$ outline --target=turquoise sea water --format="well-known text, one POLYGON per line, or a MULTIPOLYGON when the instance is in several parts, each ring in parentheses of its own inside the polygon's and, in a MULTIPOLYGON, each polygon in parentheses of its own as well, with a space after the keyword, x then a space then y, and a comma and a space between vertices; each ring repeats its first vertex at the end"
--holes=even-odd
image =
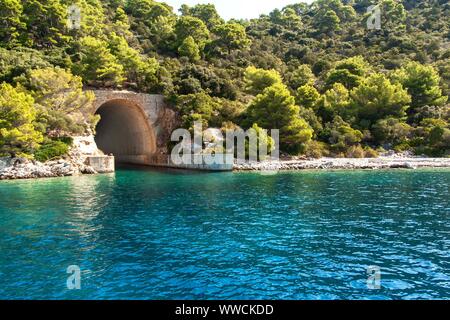
POLYGON ((0 299, 67 299, 423 299, 450 298, 450 171, 318 172, 283 173, 271 176, 248 173, 203 173, 157 172, 141 169, 121 169, 116 174, 30 181, 0 181, 0 299), (81 290, 68 290, 66 268, 77 264, 81 269, 81 290), (367 267, 376 265, 381 268, 381 290, 370 290, 367 286, 367 267))

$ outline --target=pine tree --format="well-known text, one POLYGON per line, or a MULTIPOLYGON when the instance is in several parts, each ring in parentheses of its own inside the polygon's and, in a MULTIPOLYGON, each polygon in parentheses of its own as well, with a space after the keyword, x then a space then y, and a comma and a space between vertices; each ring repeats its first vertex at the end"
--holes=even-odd
POLYGON ((201 56, 200 55, 200 50, 192 36, 190 36, 186 38, 178 49, 178 53, 182 56, 189 58, 190 61, 194 62, 200 60, 201 56))
POLYGON ((251 123, 256 123, 260 126, 266 129, 280 129, 280 144, 282 149, 295 154, 301 151, 304 144, 308 142, 312 137, 313 131, 306 121, 299 116, 300 108, 295 105, 295 100, 285 85, 277 83, 265 89, 253 100, 248 109, 248 118, 251 123))
POLYGON ((3 83, 0 86, 0 154, 4 155, 19 156, 30 156, 43 140, 43 135, 35 127, 33 123, 35 121, 37 112, 34 106, 34 101, 32 97, 26 93, 20 92, 9 84, 3 83))

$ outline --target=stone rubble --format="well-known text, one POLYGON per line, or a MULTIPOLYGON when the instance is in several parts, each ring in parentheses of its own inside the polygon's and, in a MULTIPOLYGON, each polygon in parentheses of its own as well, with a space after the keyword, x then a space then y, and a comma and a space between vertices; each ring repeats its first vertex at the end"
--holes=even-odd
POLYGON ((30 179, 39 178, 62 177, 83 174, 95 174, 96 172, 93 168, 83 163, 80 163, 80 159, 62 159, 55 161, 51 161, 44 163, 32 160, 21 158, 0 158, 1 165, 0 168, 0 180, 30 179))
POLYGON ((31 179, 40 178, 61 177, 78 175, 83 174, 97 174, 96 170, 87 164, 87 157, 103 155, 96 145, 93 136, 88 136, 84 137, 75 137, 73 145, 68 156, 61 159, 49 161, 44 163, 34 160, 19 158, 4 157, 0 158, 0 180, 31 179))
POLYGON ((301 159, 289 160, 265 161, 254 163, 246 163, 240 164, 236 163, 234 167, 234 171, 276 171, 299 170, 317 170, 321 169, 330 170, 347 170, 364 169, 369 170, 392 169, 444 168, 450 168, 450 158, 433 158, 411 157, 403 157, 396 155, 391 156, 375 158, 356 159, 344 158, 301 159))

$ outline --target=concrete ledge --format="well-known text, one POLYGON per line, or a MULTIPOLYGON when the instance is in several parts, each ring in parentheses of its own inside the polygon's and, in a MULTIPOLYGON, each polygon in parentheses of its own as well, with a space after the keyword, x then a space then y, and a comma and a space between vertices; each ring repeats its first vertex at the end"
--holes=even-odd
POLYGON ((199 155, 191 156, 191 158, 187 158, 181 163, 174 163, 169 155, 156 154, 151 155, 123 155, 117 156, 117 161, 123 163, 143 165, 158 167, 172 168, 189 170, 210 171, 233 171, 233 155, 218 154, 212 156, 210 155, 199 155))
POLYGON ((177 163, 173 162, 170 156, 166 156, 165 162, 162 162, 164 166, 172 168, 176 168, 189 170, 212 171, 232 171, 234 166, 233 155, 219 154, 214 155, 188 155, 181 163, 177 163))
POLYGON ((115 171, 115 157, 113 156, 88 156, 86 160, 86 164, 92 167, 96 172, 101 173, 111 173, 115 171))

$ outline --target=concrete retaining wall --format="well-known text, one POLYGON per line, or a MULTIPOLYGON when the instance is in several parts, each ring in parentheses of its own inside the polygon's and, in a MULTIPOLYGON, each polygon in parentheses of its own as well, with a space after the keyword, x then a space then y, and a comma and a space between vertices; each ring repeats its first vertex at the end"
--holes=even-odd
POLYGON ((101 173, 111 173, 115 171, 115 160, 114 156, 89 156, 86 160, 87 164, 93 168, 96 172, 101 173))
POLYGON ((192 156, 192 159, 183 163, 175 163, 172 161, 170 156, 164 155, 151 155, 149 156, 145 155, 137 156, 133 155, 129 156, 120 156, 120 162, 122 163, 137 164, 151 166, 190 170, 209 171, 232 171, 234 166, 233 161, 233 155, 218 154, 213 156, 206 155, 192 156))

